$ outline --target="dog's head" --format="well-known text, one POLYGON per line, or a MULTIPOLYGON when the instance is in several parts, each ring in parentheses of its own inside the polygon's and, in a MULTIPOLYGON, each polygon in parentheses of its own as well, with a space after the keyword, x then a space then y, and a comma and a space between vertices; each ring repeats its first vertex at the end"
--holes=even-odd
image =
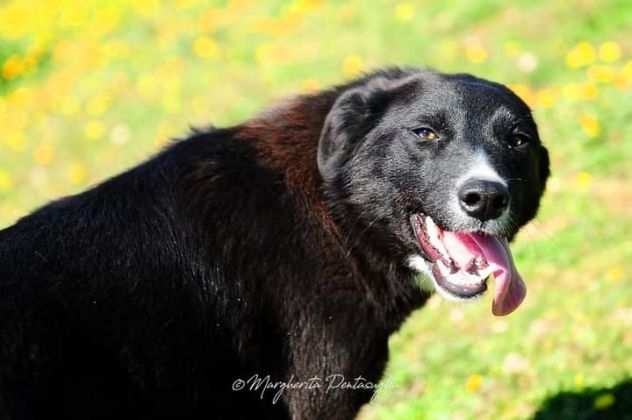
POLYGON ((526 104, 505 86, 468 75, 449 75, 417 70, 393 70, 374 74, 348 86, 340 95, 327 116, 319 143, 318 166, 329 192, 334 195, 347 223, 354 232, 368 233, 381 251, 429 279, 432 286, 444 296, 453 299, 470 299, 481 295, 487 289, 486 278, 494 273, 496 284, 493 312, 501 316, 513 311, 524 299, 526 288, 513 263, 508 242, 524 224, 534 217, 549 174, 547 150, 540 143, 536 125, 526 104))

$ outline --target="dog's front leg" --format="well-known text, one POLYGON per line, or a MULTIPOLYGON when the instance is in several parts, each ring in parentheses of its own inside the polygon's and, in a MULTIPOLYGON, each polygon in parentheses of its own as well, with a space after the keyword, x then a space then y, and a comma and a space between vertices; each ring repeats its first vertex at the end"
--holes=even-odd
POLYGON ((377 389, 377 383, 384 369, 388 353, 387 344, 388 334, 376 325, 371 312, 357 305, 347 311, 341 311, 341 306, 336 307, 336 314, 327 312, 335 305, 324 305, 312 311, 308 311, 290 337, 291 365, 286 382, 284 395, 292 420, 350 420, 355 418, 361 406, 369 401, 377 389))

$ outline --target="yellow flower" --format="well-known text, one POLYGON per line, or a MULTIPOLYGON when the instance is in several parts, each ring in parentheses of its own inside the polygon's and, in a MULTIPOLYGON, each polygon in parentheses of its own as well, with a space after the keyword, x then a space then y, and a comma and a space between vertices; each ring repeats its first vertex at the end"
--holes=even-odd
POLYGON ((537 94, 537 105, 542 108, 548 108, 552 107, 555 103, 557 99, 557 93, 553 89, 549 88, 545 88, 540 90, 537 94))
POLYGON ((479 374, 473 374, 468 377, 468 378, 465 385, 467 390, 471 392, 476 392, 480 389, 482 382, 482 376, 479 374))
POLYGON ((172 123, 168 122, 161 122, 158 127, 157 132, 157 136, 163 144, 176 133, 176 128, 172 123))
POLYGON ((567 53, 566 58, 566 65, 572 69, 578 68, 592 64, 595 60, 596 56, 596 52, 594 46, 587 42, 581 42, 578 44, 567 53))
POLYGON ((9 173, 5 171, 0 169, 0 192, 4 192, 2 193, 8 192, 13 189, 14 183, 12 178, 10 174, 9 173))
POLYGON ((597 87, 594 83, 590 82, 585 82, 587 83, 583 83, 580 87, 580 90, 581 98, 585 100, 592 100, 597 98, 599 94, 599 91, 597 87))
POLYGON ((608 83, 612 82, 615 76, 614 70, 610 66, 602 65, 594 65, 589 67, 587 72, 588 78, 594 81, 602 83, 608 83))
POLYGON ((211 38, 207 36, 200 36, 196 38, 193 44, 193 50, 196 55, 201 58, 206 59, 210 59, 219 57, 220 50, 218 44, 211 38))
POLYGON ((184 9, 189 8, 194 6, 197 5, 198 1, 199 0, 176 0, 176 7, 184 9))
POLYGON ((161 149, 165 147, 168 144, 169 140, 168 138, 160 137, 156 137, 153 142, 153 147, 158 148, 156 149, 161 149))
POLYGON ((22 132, 13 132, 9 133, 5 139, 5 143, 7 147, 11 150, 15 152, 20 152, 24 150, 27 142, 25 137, 22 132))
POLYGON ((592 176, 589 172, 585 171, 580 171, 580 172, 576 174, 575 180, 576 184, 580 189, 584 190, 589 189, 592 183, 592 176))
POLYGON ((68 168, 66 172, 66 177, 72 184, 77 185, 83 184, 87 177, 87 171, 85 167, 80 163, 76 162, 76 163, 71 164, 68 168))
POLYGON ((626 90, 628 86, 630 80, 623 75, 622 73, 617 73, 619 74, 616 74, 612 83, 614 86, 621 90, 626 90))
POLYGON ((598 410, 602 410, 606 409, 611 406, 615 403, 616 399, 614 395, 610 393, 606 393, 596 397, 593 403, 594 408, 598 410))
POLYGON ((583 388, 585 383, 584 376, 582 373, 577 373, 575 376, 575 385, 577 389, 581 389, 583 388))
POLYGON ((487 52, 482 46, 478 45, 473 45, 466 47, 465 51, 466 59, 471 62, 477 64, 483 63, 487 60, 488 56, 487 52))
POLYGON ((517 42, 513 41, 508 41, 504 43, 503 47, 506 54, 511 57, 516 57, 520 54, 521 50, 520 46, 517 42))
POLYGON ((142 16, 148 17, 154 14, 159 10, 160 6, 160 0, 134 0, 133 5, 137 13, 142 16))
POLYGON ((159 88, 156 78, 149 74, 145 74, 140 76, 140 77, 136 83, 136 89, 139 95, 144 98, 149 99, 153 98, 156 94, 159 88))
POLYGON ((336 15, 337 19, 338 20, 342 22, 347 22, 351 20, 356 14, 356 12, 354 9, 353 5, 349 4, 344 4, 343 2, 343 4, 338 10, 336 15))
POLYGON ((591 138, 595 138, 599 136, 601 132, 601 127, 600 123, 596 117, 592 115, 588 114, 584 114, 579 118, 579 122, 582 129, 587 136, 591 138))
POLYGON ((600 45, 598 53, 600 60, 607 63, 615 62, 620 59, 622 54, 620 46, 616 42, 609 41, 604 43, 600 45))
POLYGON ((60 26, 65 29, 72 28, 76 28, 87 22, 89 18, 88 13, 88 9, 80 7, 64 7, 60 15, 59 22, 60 26))
POLYGON ((104 35, 109 33, 115 30, 119 24, 121 19, 121 12, 119 8, 110 6, 109 7, 96 7, 94 11, 93 22, 93 26, 91 29, 95 31, 100 35, 104 35))
POLYGON ((259 65, 263 65, 270 61, 270 57, 273 55, 273 51, 274 47, 271 44, 265 43, 258 46, 255 51, 255 59, 259 65))
POLYGON ((24 57, 23 61, 24 69, 25 74, 34 68, 35 68, 38 62, 39 57, 38 56, 29 54, 24 57))
POLYGON ((288 13, 294 13, 303 14, 308 12, 316 8, 322 4, 322 0, 297 0, 293 2, 288 6, 288 13))
POLYGON ((42 143, 37 146, 33 152, 33 157, 36 163, 42 165, 46 165, 50 163, 54 157, 54 150, 53 146, 49 143, 42 143))
POLYGON ((122 40, 113 40, 103 45, 102 50, 103 55, 108 59, 114 60, 128 57, 131 53, 131 48, 127 42, 122 40))
POLYGON ((416 12, 414 7, 411 3, 407 2, 401 2, 396 5, 395 10, 395 16, 399 21, 406 22, 411 21, 414 17, 416 12))
POLYGON ((352 54, 345 57, 342 65, 342 71, 344 76, 349 78, 357 76, 364 68, 364 62, 362 58, 358 55, 352 54))
POLYGON ((63 98, 60 105, 60 111, 63 115, 70 116, 74 115, 79 111, 80 107, 80 102, 74 97, 70 97, 63 98))
POLYGON ((530 106, 532 106, 535 102, 535 95, 533 91, 526 85, 522 84, 511 84, 509 86, 511 90, 530 106))
POLYGON ((303 90, 307 92, 312 92, 316 91, 320 88, 320 84, 318 80, 314 79, 307 79, 303 81, 302 86, 303 90))
POLYGON ((35 96, 35 89, 23 86, 20 86, 6 96, 7 102, 8 103, 12 104, 13 107, 19 107, 23 109, 31 109, 33 105, 38 102, 35 96))
POLYGON ((11 80, 23 74, 26 70, 26 66, 23 60, 19 57, 15 55, 12 55, 5 61, 2 67, 2 77, 8 80, 11 80))
POLYGON ((618 282, 623 279, 624 275, 624 270, 622 266, 616 266, 608 269, 606 273, 606 278, 610 281, 614 282, 618 282))
POLYGON ((86 111, 88 115, 93 116, 100 116, 105 113, 108 109, 110 105, 111 99, 107 94, 102 94, 94 97, 87 102, 86 107, 86 111))
POLYGON ((101 121, 97 120, 92 120, 87 123, 84 127, 84 135, 90 140, 98 140, 104 136, 106 130, 105 126, 101 121))
POLYGON ((162 104, 163 108, 166 112, 174 114, 180 111, 181 107, 181 102, 179 94, 177 90, 166 93, 162 98, 162 104))
POLYGON ((625 80, 627 81, 632 80, 632 59, 625 64, 625 65, 621 71, 621 77, 625 80))

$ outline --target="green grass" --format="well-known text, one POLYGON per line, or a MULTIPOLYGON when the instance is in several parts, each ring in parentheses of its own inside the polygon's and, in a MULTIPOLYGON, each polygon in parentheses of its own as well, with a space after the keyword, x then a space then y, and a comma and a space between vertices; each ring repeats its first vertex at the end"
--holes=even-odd
POLYGON ((522 0, 510 3, 493 0, 441 2, 279 1, 216 1, 180 0, 170 3, 151 0, 97 2, 67 0, 59 7, 53 0, 43 0, 38 8, 22 0, 0 2, 0 67, 13 55, 35 59, 33 68, 9 79, 0 73, 0 226, 7 226, 23 214, 53 198, 78 191, 155 153, 170 137, 185 134, 188 125, 229 124, 248 117, 272 101, 304 89, 339 82, 361 71, 392 64, 428 66, 445 71, 470 72, 514 86, 531 104, 552 158, 553 175, 538 218, 519 235, 513 248, 518 265, 529 285, 526 304, 506 319, 491 316, 489 297, 462 307, 433 298, 426 308, 415 313, 391 341, 392 355, 382 390, 362 412, 361 419, 494 419, 537 418, 617 418, 614 410, 632 406, 629 388, 621 385, 632 375, 632 270, 632 178, 629 169, 632 158, 632 7, 627 0, 577 1, 522 0), (581 42, 591 43, 585 65, 570 68, 566 56, 581 42), (623 54, 609 56, 601 44, 612 41, 623 54))

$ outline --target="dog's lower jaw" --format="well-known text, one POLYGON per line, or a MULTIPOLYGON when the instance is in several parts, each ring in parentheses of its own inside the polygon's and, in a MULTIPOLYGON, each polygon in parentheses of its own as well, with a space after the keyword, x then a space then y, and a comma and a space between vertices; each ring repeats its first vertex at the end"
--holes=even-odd
POLYGON ((479 296, 468 298, 463 298, 450 293, 437 284, 429 262, 419 255, 412 255, 408 257, 407 266, 415 272, 415 282, 420 289, 426 292, 432 293, 437 292, 442 297, 447 300, 457 302, 468 302, 479 299, 481 297, 479 296))

